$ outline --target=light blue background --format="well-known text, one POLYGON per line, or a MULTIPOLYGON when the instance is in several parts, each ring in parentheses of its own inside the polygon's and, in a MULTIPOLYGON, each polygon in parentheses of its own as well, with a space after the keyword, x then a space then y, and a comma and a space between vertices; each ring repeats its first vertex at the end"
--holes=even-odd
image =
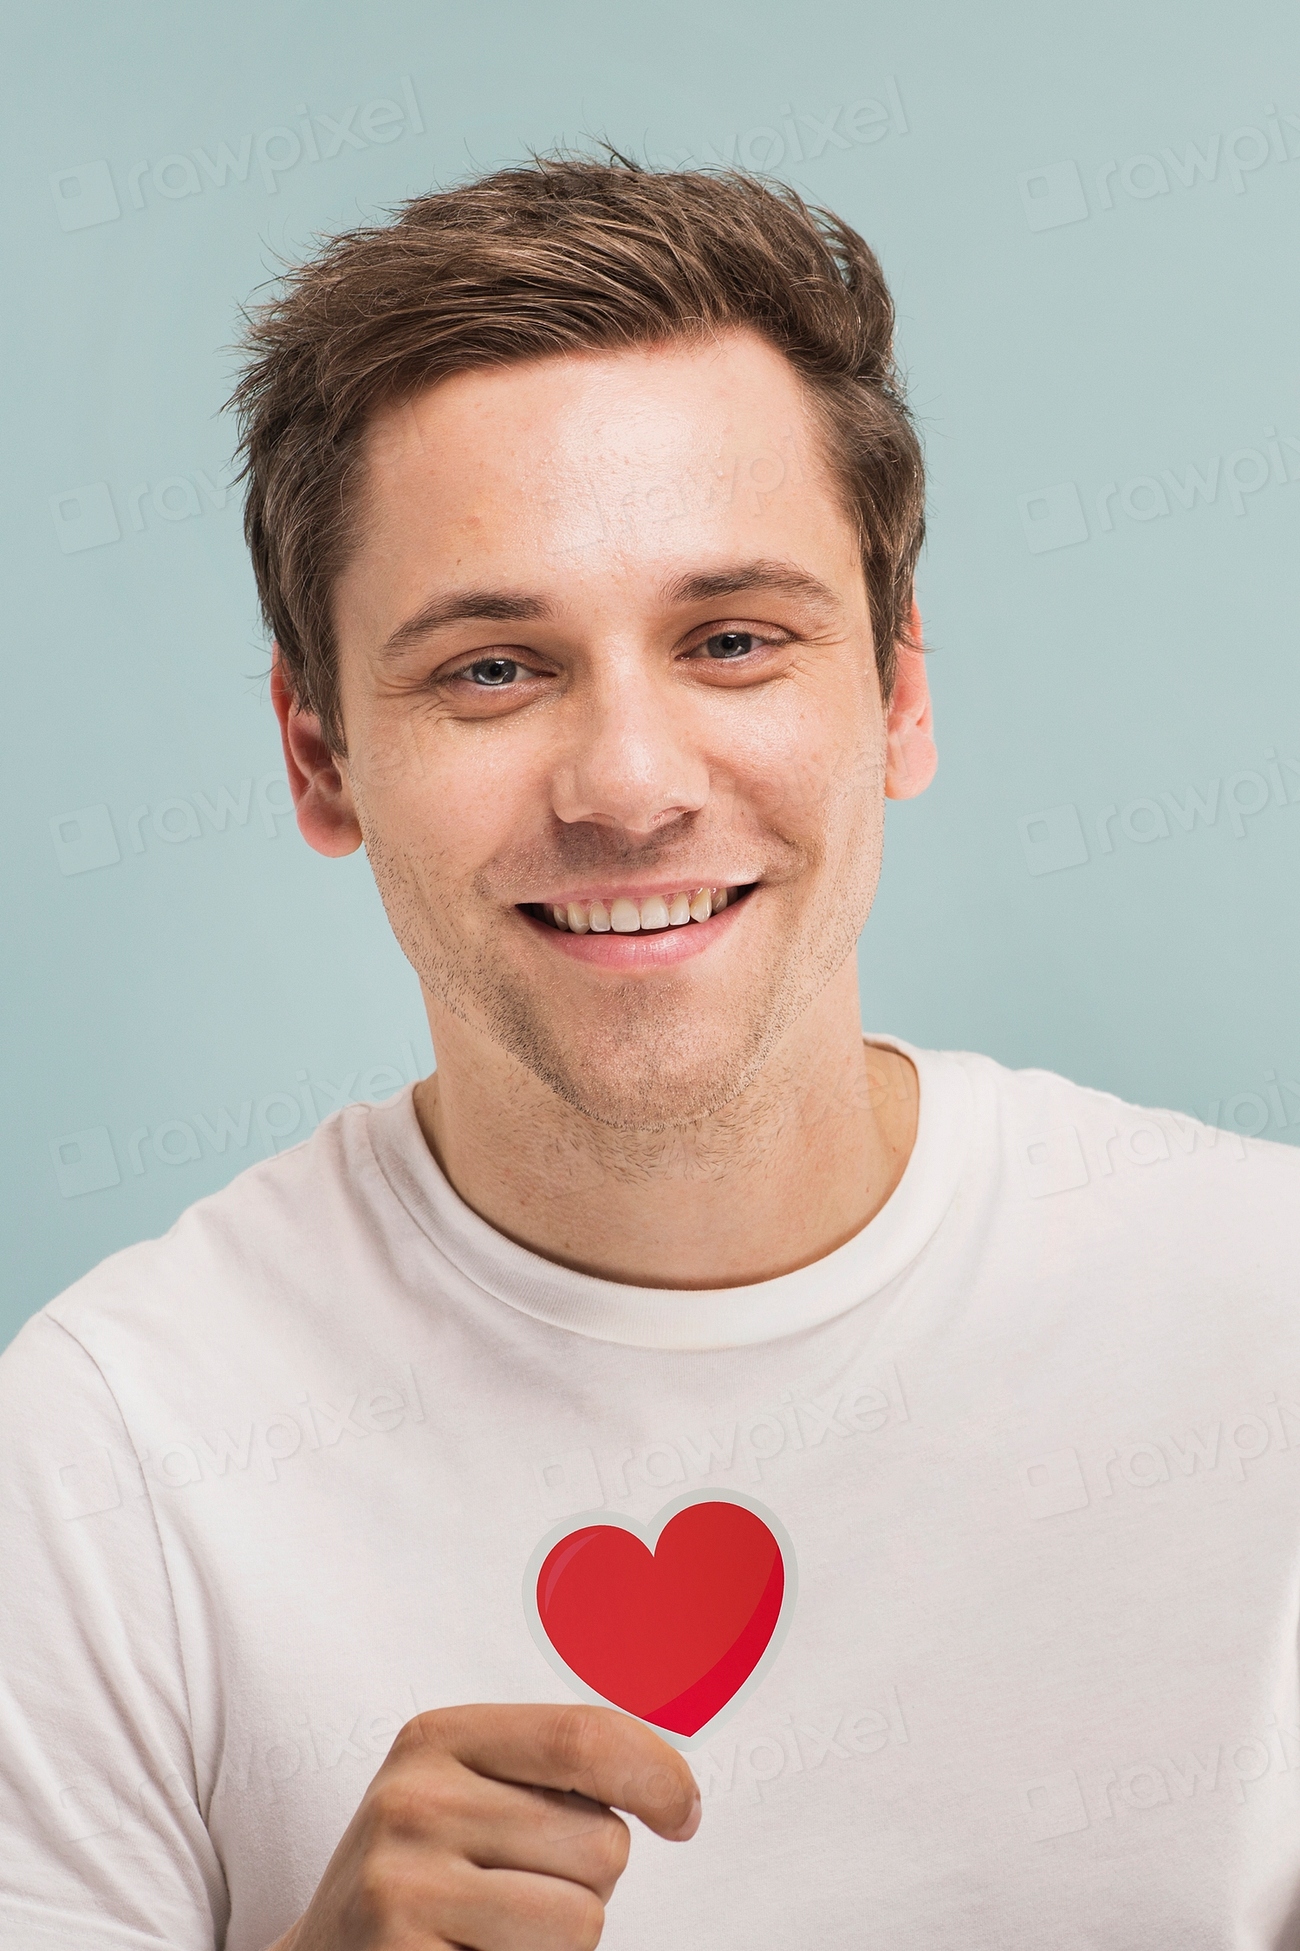
POLYGON ((1289 1141, 1300 1136, 1296 519, 1300 506, 1296 213, 1300 176, 1300 22, 1289 0, 1242 9, 1202 5, 854 4, 432 5, 230 0, 223 8, 133 3, 32 8, 12 31, 6 86, 6 730, 4 1196, 7 1272, 0 1336, 108 1251, 166 1227, 184 1206, 278 1144, 295 1143, 340 1094, 383 1095, 430 1057, 416 983, 390 938, 363 859, 320 861, 286 820, 259 632, 221 416, 239 304, 318 233, 364 221, 402 197, 552 145, 604 135, 642 156, 767 164, 859 226, 884 259, 931 468, 931 532, 921 578, 941 753, 939 781, 920 803, 892 809, 884 886, 861 952, 865 1021, 929 1044, 965 1046, 1289 1141), (1213 814, 1185 832, 1166 808, 1193 787, 1213 814), (1172 490, 1193 463, 1215 495, 1183 508, 1172 490))

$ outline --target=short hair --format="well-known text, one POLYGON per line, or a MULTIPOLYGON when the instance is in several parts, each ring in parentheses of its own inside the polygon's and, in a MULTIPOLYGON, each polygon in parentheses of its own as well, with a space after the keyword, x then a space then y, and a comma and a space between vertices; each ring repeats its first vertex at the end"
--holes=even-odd
POLYGON ((785 356, 803 380, 827 443, 828 457, 859 537, 882 691, 889 697, 899 643, 907 643, 912 583, 924 529, 924 465, 894 359, 892 303, 878 260, 853 228, 784 187, 733 171, 651 171, 612 153, 609 158, 552 156, 408 201, 387 223, 340 234, 287 276, 274 299, 247 314, 242 376, 230 403, 238 415, 248 541, 265 621, 298 705, 318 715, 335 751, 344 752, 331 595, 356 529, 359 442, 375 409, 453 374, 549 356, 649 346, 749 327, 785 356))

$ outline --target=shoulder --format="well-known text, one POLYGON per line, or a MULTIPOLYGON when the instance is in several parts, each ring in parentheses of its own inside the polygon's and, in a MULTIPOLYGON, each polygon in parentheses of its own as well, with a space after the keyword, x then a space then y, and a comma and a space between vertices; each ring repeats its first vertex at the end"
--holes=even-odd
POLYGON ((1011 1070, 984 1056, 959 1051, 950 1055, 967 1073, 980 1109, 979 1122, 996 1144, 1008 1200, 1133 1216, 1134 1223, 1160 1225, 1162 1220, 1199 1234, 1228 1222, 1252 1225, 1275 1238, 1300 1234, 1300 1147, 1257 1139, 1209 1124, 1177 1109, 1139 1105, 1041 1069, 1011 1070))
MULTIPOLYGON (((266 1341, 275 1341, 278 1321, 291 1322, 307 1302, 319 1307, 382 1226, 391 1201, 369 1145, 368 1121, 374 1107, 360 1103, 333 1115, 303 1144, 248 1168, 221 1190, 188 1207, 164 1236, 114 1252, 33 1317, 86 1351, 107 1375, 127 1347, 200 1351, 206 1345, 237 1339, 245 1325, 266 1341)), ((0 1360, 11 1368, 30 1359, 22 1334, 0 1360)), ((40 1345, 56 1352, 64 1344, 46 1333, 40 1345)))

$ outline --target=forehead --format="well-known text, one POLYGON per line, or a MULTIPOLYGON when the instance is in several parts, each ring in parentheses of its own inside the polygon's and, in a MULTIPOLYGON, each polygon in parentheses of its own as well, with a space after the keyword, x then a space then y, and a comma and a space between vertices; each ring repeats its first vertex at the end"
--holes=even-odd
POLYGON ((459 554, 523 554, 572 563, 599 553, 656 555, 690 546, 756 546, 775 532, 849 527, 804 385, 787 358, 752 332, 733 332, 707 340, 556 357, 458 374, 376 413, 365 433, 361 553, 388 553, 419 535, 459 554))

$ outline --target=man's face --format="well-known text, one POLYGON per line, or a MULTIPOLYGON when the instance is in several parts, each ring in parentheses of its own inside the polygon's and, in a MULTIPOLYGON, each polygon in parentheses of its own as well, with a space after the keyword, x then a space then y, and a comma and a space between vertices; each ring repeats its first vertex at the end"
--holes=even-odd
POLYGON ((335 589, 341 706, 348 756, 338 762, 392 925, 438 1016, 443 1010, 487 1035, 580 1112, 606 1125, 660 1130, 716 1112, 752 1083, 773 1048, 851 955, 878 882, 888 740, 859 549, 793 368, 757 337, 739 332, 712 343, 558 358, 454 377, 379 415, 367 432, 357 546, 335 589))

